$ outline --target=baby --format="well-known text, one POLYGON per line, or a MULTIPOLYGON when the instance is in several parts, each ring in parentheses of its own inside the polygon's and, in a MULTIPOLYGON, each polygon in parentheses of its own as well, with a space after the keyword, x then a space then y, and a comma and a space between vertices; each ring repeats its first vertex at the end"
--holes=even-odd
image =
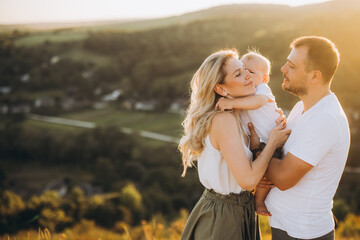
MULTIPOLYGON (((232 109, 242 109, 240 116, 244 130, 249 135, 248 123, 252 122, 256 132, 259 137, 261 142, 267 143, 270 131, 276 126, 276 121, 282 113, 278 109, 276 104, 274 95, 268 85, 271 65, 269 60, 260 54, 252 51, 243 56, 240 60, 251 74, 256 88, 255 94, 251 96, 233 99, 221 98, 218 102, 216 106, 222 110, 222 111, 232 109)), ((258 188, 255 195, 255 204, 256 210, 260 215, 271 216, 270 212, 267 209, 264 202, 269 190, 265 188, 258 188)))

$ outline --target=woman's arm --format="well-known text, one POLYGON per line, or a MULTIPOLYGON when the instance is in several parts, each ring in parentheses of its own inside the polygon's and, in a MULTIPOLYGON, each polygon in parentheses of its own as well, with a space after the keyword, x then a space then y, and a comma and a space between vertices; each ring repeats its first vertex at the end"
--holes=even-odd
POLYGON ((259 94, 259 95, 243 97, 239 98, 232 99, 222 98, 219 99, 216 105, 216 108, 220 108, 222 111, 226 110, 237 109, 250 110, 254 110, 259 108, 263 106, 268 102, 269 102, 269 98, 267 96, 259 94))
POLYGON ((237 125, 236 118, 232 113, 225 112, 223 113, 219 113, 215 115, 212 121, 212 126, 210 132, 210 140, 213 146, 218 149, 221 153, 238 184, 243 188, 249 191, 253 190, 264 174, 267 168, 269 162, 273 154, 279 143, 285 142, 289 134, 289 130, 281 130, 281 127, 277 127, 276 132, 275 130, 271 139, 270 137, 268 143, 260 155, 252 162, 250 162, 246 155, 245 151, 237 125))

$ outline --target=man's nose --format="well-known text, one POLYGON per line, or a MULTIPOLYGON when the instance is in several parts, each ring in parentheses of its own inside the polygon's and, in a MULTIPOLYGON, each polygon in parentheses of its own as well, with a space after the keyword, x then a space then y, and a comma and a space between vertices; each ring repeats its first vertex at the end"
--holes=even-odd
POLYGON ((285 73, 287 69, 287 63, 281 67, 281 72, 285 73))

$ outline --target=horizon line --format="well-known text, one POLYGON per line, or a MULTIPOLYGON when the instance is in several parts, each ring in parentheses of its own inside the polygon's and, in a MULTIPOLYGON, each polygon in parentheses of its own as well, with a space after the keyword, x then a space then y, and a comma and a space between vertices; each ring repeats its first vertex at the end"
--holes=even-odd
POLYGON ((316 3, 311 3, 291 6, 290 4, 274 3, 242 3, 222 4, 199 9, 194 9, 193 11, 189 11, 177 14, 160 16, 148 17, 142 17, 136 18, 138 17, 124 18, 117 18, 85 19, 72 20, 52 21, 44 21, 24 22, 20 22, 8 23, 0 21, 0 26, 7 26, 30 25, 43 25, 50 24, 48 25, 65 24, 78 24, 95 23, 118 22, 122 22, 127 23, 141 21, 153 20, 169 18, 173 17, 177 17, 202 11, 224 6, 239 5, 263 5, 282 6, 292 8, 301 7, 307 5, 321 4, 321 3, 333 1, 334 0, 325 0, 324 2, 316 3))

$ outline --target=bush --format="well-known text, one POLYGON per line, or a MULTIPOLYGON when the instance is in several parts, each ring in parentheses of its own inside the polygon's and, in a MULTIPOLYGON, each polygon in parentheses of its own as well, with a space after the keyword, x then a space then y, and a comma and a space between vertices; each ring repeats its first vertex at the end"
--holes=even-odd
POLYGON ((0 233, 7 232, 11 232, 17 230, 16 228, 23 222, 21 214, 25 208, 25 204, 20 196, 10 191, 4 191, 3 195, 1 196, 0 197, 0 233))
POLYGON ((350 210, 350 209, 345 200, 341 199, 335 199, 334 202, 333 209, 332 209, 334 214, 338 221, 344 221, 350 210))
POLYGON ((141 218, 143 214, 142 214, 144 209, 143 208, 142 197, 140 193, 132 183, 128 183, 125 187, 122 188, 120 198, 121 203, 130 210, 133 215, 134 219, 132 219, 136 222, 138 222, 141 218))
POLYGON ((345 220, 345 221, 340 223, 338 230, 337 230, 339 235, 345 237, 360 237, 360 216, 356 216, 353 214, 348 214, 348 215, 345 220))
POLYGON ((41 227, 43 227, 47 228, 51 231, 53 231, 58 230, 56 231, 63 230, 61 229, 72 221, 71 217, 66 216, 65 212, 61 209, 57 209, 45 208, 41 210, 40 214, 39 223, 41 227))

